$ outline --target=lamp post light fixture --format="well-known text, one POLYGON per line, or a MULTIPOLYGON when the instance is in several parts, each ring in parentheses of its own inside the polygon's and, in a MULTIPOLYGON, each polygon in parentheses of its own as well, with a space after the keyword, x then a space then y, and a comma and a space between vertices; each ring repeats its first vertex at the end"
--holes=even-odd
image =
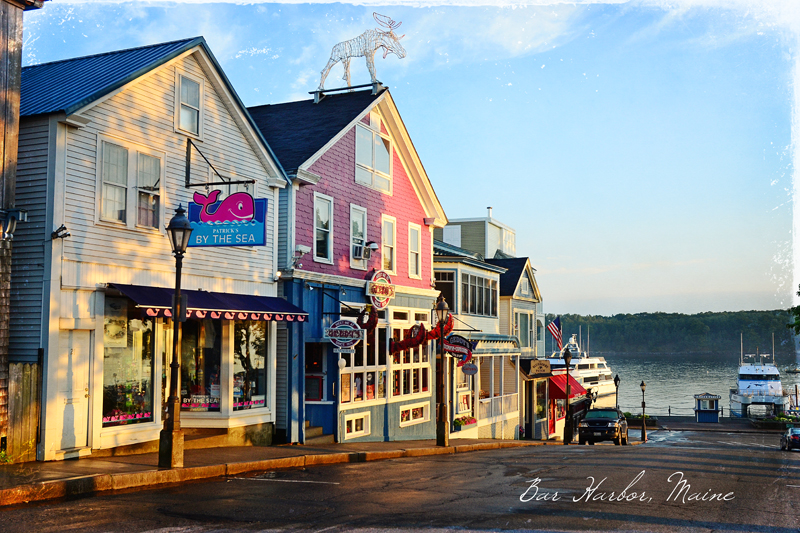
POLYGON ((570 365, 572 357, 568 347, 564 352, 563 356, 566 366, 566 406, 565 423, 563 441, 564 445, 569 445, 573 436, 572 427, 570 397, 570 365))
POLYGON ((643 380, 640 385, 641 390, 643 395, 642 398, 642 426, 641 441, 646 443, 647 439, 646 427, 645 410, 645 391, 646 385, 643 380))
POLYGON ((167 230, 172 250, 176 260, 176 275, 172 321, 173 325, 172 360, 170 366, 170 394, 167 401, 167 407, 164 426, 160 433, 159 448, 159 468, 183 468, 184 450, 184 436, 180 426, 180 398, 178 394, 178 379, 180 368, 179 355, 180 343, 180 325, 186 312, 181 303, 181 282, 182 260, 187 248, 192 230, 191 224, 185 215, 186 211, 179 205, 168 225, 167 230))
POLYGON ((446 399, 445 380, 445 361, 446 355, 444 349, 444 328, 449 316, 449 306, 441 294, 437 302, 435 309, 439 331, 439 357, 437 357, 437 395, 436 434, 437 446, 449 446, 449 433, 448 412, 446 399))
POLYGON ((620 379, 618 374, 616 374, 614 379, 615 389, 616 389, 615 394, 615 403, 616 409, 619 409, 618 395, 619 385, 621 380, 620 379))

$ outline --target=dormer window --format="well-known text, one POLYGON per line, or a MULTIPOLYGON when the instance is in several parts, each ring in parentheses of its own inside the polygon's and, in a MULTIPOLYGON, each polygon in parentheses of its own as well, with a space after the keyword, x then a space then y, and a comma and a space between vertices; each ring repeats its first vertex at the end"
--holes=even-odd
POLYGON ((370 113, 369 126, 360 122, 356 127, 356 159, 355 182, 389 193, 391 192, 391 140, 382 132, 381 119, 376 113, 370 113))

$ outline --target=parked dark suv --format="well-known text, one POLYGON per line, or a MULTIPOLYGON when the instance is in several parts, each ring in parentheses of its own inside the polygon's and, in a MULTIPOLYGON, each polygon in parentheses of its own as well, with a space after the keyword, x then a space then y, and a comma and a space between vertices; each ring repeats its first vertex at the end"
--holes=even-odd
POLYGON ((581 445, 588 443, 593 444, 600 441, 612 440, 617 445, 628 445, 628 424, 622 412, 616 409, 610 408, 590 409, 579 425, 579 441, 581 445))

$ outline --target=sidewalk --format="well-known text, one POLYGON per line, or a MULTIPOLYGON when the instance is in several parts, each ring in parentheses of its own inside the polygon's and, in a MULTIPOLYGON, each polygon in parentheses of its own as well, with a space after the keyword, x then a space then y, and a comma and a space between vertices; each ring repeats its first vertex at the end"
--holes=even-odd
POLYGON ((104 491, 172 483, 242 474, 248 472, 339 463, 362 462, 397 458, 459 453, 504 448, 562 444, 555 441, 535 441, 472 439, 456 439, 447 447, 437 447, 434 440, 329 444, 314 446, 285 445, 262 447, 247 446, 185 450, 184 469, 158 469, 158 457, 156 453, 47 462, 34 462, 0 466, 0 506, 87 494, 104 491))

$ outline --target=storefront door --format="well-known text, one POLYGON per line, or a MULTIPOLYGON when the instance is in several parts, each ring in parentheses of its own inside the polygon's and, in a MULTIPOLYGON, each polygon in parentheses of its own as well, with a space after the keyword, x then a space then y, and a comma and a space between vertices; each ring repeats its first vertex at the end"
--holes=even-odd
POLYGON ((69 330, 59 332, 58 368, 62 371, 58 380, 57 403, 63 410, 62 419, 62 435, 58 445, 61 450, 67 450, 88 447, 89 394, 90 331, 69 330))
POLYGON ((549 409, 550 415, 548 421, 548 427, 549 435, 555 434, 556 410, 555 401, 551 401, 549 404, 549 409))

